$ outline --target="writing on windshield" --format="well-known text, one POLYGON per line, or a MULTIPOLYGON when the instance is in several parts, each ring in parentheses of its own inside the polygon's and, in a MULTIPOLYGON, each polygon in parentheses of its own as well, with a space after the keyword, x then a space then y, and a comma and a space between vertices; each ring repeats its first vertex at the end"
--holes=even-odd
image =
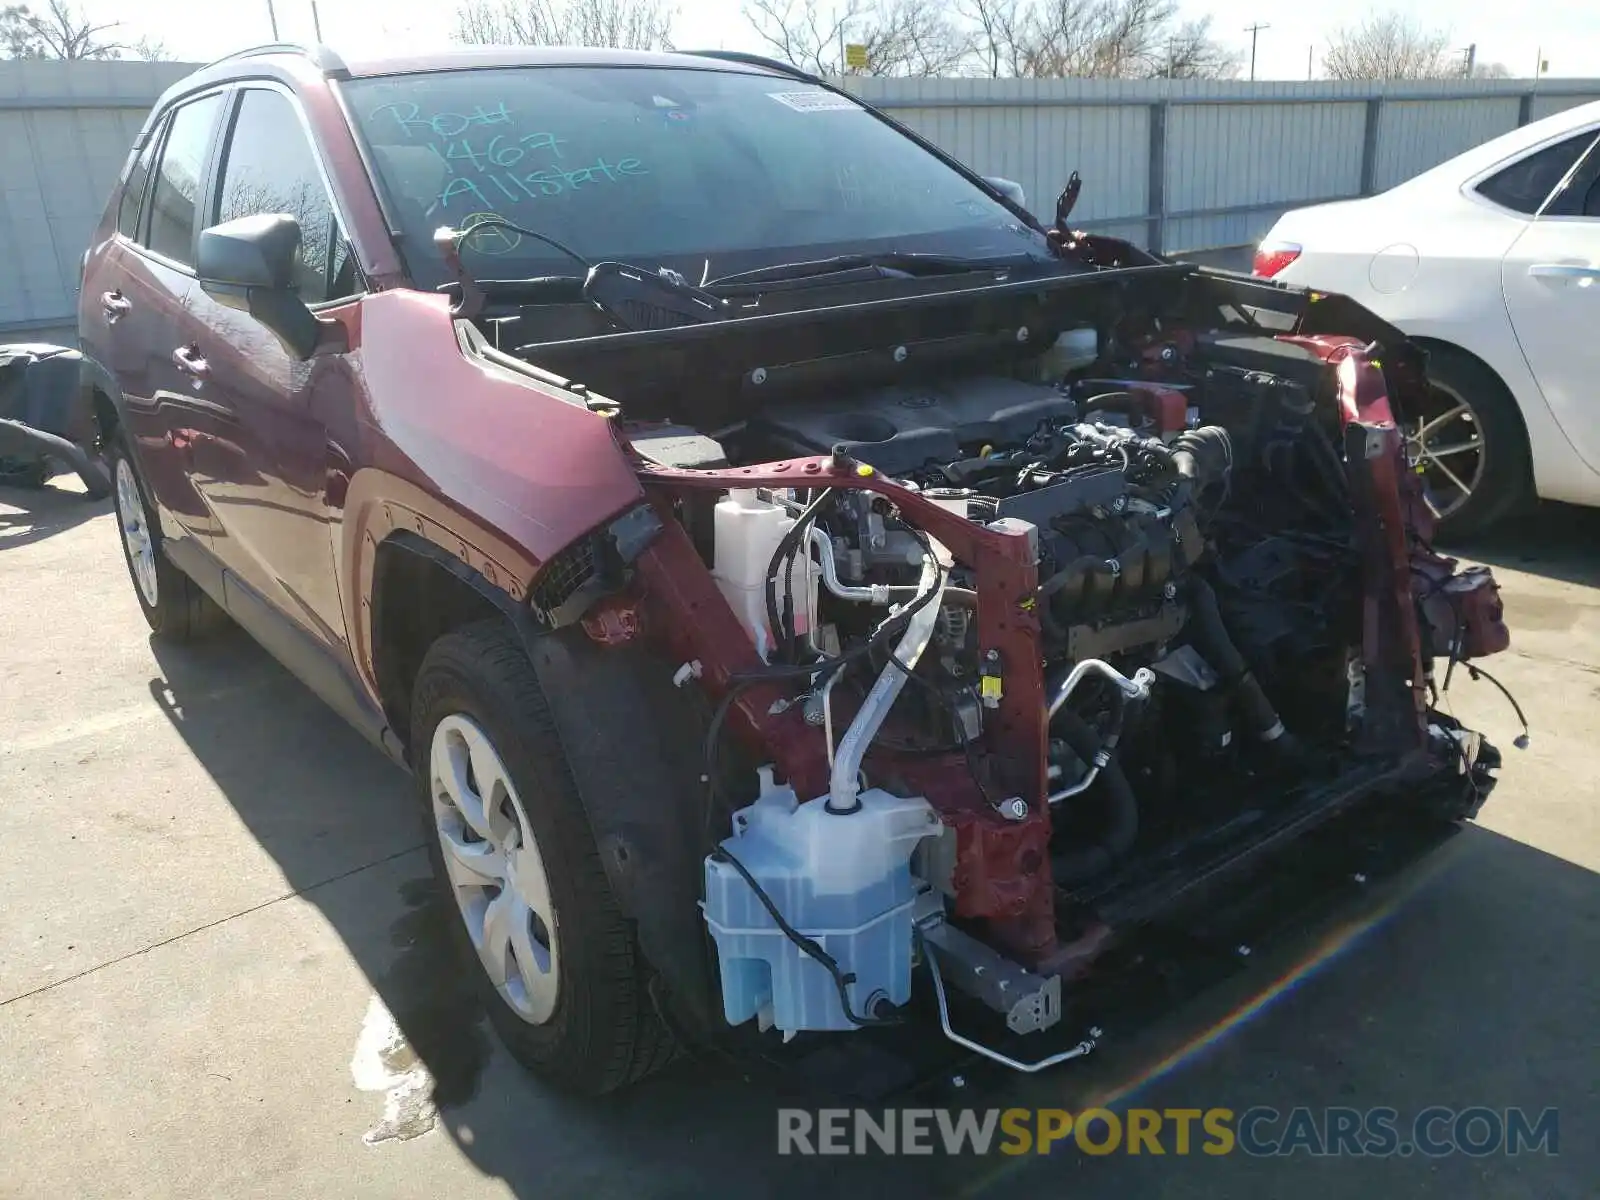
POLYGON ((389 102, 373 109, 369 118, 378 128, 391 121, 410 143, 424 145, 436 155, 444 169, 443 181, 435 200, 439 210, 470 212, 568 195, 586 187, 615 185, 649 173, 646 165, 636 156, 591 155, 573 150, 571 140, 550 129, 525 129, 503 100, 474 106, 468 111, 426 111, 414 101, 389 102))

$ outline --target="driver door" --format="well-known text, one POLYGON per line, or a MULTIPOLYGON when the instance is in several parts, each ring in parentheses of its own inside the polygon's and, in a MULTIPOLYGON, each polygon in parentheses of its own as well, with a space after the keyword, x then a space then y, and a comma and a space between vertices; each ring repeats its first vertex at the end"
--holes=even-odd
MULTIPOLYGON (((303 360, 291 352, 259 320, 216 301, 197 285, 192 299, 193 335, 182 351, 194 368, 216 417, 192 453, 193 479, 219 525, 213 548, 228 574, 229 605, 267 606, 340 660, 347 647, 334 554, 340 487, 349 470, 345 454, 329 437, 329 428, 348 428, 359 382, 349 354, 322 354, 303 360)), ((303 234, 296 281, 302 301, 325 312, 359 304, 356 271, 295 98, 285 89, 265 84, 243 87, 231 98, 206 226, 261 213, 289 213, 298 219, 303 234)))

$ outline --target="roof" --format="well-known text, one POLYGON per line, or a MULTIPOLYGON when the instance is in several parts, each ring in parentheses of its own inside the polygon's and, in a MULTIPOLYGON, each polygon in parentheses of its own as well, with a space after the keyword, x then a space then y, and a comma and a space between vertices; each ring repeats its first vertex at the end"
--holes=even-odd
POLYGON ((715 52, 660 52, 578 47, 509 46, 464 46, 435 51, 382 54, 341 54, 328 47, 270 44, 240 51, 219 62, 287 56, 309 59, 325 72, 345 77, 364 77, 423 72, 502 67, 539 66, 643 67, 707 69, 715 64, 724 69, 754 73, 805 75, 798 68, 756 56, 715 52))

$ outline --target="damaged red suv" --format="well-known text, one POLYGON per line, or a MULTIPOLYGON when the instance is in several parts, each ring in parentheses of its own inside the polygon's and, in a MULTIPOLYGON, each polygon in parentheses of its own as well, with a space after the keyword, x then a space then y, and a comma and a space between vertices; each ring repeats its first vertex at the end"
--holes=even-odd
POLYGON ((1493 578, 1433 552, 1429 510, 1397 424, 1423 394, 1422 354, 1393 328, 1344 298, 1167 261, 1069 225, 1075 177, 1046 227, 1005 181, 985 180, 873 109, 805 74, 744 56, 493 50, 368 63, 274 46, 212 64, 168 90, 146 122, 86 259, 80 314, 86 388, 113 466, 119 528, 138 602, 158 636, 185 639, 230 617, 415 776, 436 875, 459 913, 460 950, 502 1037, 520 1061, 565 1086, 597 1093, 637 1080, 685 1046, 794 1057, 835 1033, 981 1055, 1024 1071, 1087 1053, 1118 1024, 1104 986, 1129 962, 1159 963, 1181 929, 1197 944, 1254 935, 1294 903, 1313 910, 1353 877, 1414 855, 1478 811, 1500 760, 1493 747, 1433 706, 1436 676, 1508 644, 1493 578))

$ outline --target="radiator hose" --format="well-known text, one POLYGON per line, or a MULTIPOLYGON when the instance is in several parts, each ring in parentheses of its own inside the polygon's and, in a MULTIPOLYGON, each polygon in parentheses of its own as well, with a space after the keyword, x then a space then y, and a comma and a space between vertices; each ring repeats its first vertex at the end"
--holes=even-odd
POLYGON ((1288 753, 1295 745, 1256 677, 1228 634, 1215 593, 1207 581, 1195 574, 1189 581, 1189 627, 1192 639, 1204 658, 1215 668, 1234 697, 1248 732, 1260 742, 1274 744, 1274 748, 1288 753))
POLYGON ((1138 810, 1134 794, 1114 754, 1116 734, 1103 741, 1090 725, 1070 709, 1062 709, 1052 718, 1051 727, 1085 764, 1093 764, 1102 752, 1108 754, 1091 791, 1103 800, 1106 811, 1106 826, 1100 841, 1082 846, 1053 857, 1052 864, 1055 880, 1062 885, 1080 883, 1105 872, 1132 847, 1138 833, 1138 810))

